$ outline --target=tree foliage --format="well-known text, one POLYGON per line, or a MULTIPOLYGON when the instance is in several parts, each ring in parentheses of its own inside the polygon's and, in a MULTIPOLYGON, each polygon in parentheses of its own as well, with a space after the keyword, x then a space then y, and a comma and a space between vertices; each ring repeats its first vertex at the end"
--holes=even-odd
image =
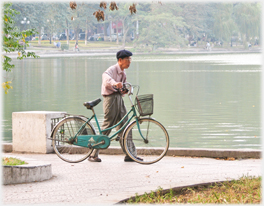
POLYGON ((242 33, 245 40, 249 40, 250 37, 260 37, 261 25, 261 4, 257 2, 253 3, 246 3, 242 2, 244 3, 235 4, 234 7, 234 19, 237 25, 240 32, 242 33))
MULTIPOLYGON (((71 17, 70 24, 73 29, 74 29, 74 33, 76 41, 78 42, 78 37, 80 30, 88 31, 88 28, 92 28, 94 24, 96 24, 95 18, 93 16, 93 11, 96 9, 95 4, 81 3, 83 4, 77 4, 76 8, 73 10, 69 12, 69 14, 71 17)), ((86 38, 84 39, 87 39, 87 35, 86 38)))
POLYGON ((234 34, 245 42, 256 38, 260 39, 261 2, 256 2, 252 3, 248 2, 228 2, 224 3, 216 2, 169 2, 153 1, 151 2, 140 2, 136 3, 130 2, 90 2, 55 2, 25 3, 15 2, 13 5, 25 16, 33 23, 30 26, 36 27, 40 33, 39 28, 43 27, 47 32, 61 33, 62 31, 71 29, 75 31, 75 39, 81 30, 85 31, 92 30, 95 34, 98 27, 104 27, 104 35, 106 38, 106 30, 112 22, 116 23, 118 21, 122 21, 122 31, 123 37, 122 42, 124 47, 130 33, 138 33, 134 41, 134 45, 145 44, 160 46, 168 46, 172 45, 181 46, 185 46, 193 41, 216 41, 229 42, 234 34), (99 9, 104 18, 96 18, 96 13, 99 9), (46 22, 53 19, 56 23, 56 26, 46 22), (39 11, 43 12, 40 15, 39 11))
POLYGON ((141 24, 140 34, 137 43, 142 43, 150 45, 153 45, 153 47, 162 47, 166 45, 182 45, 184 41, 184 37, 182 34, 181 29, 188 26, 181 15, 171 15, 173 11, 176 13, 181 11, 181 8, 176 4, 170 5, 172 4, 161 4, 157 3, 155 4, 151 4, 149 8, 149 12, 146 13, 142 11, 140 5, 138 8, 138 19, 140 19, 140 26, 141 24))
MULTIPOLYGON (((20 13, 15 10, 10 8, 11 4, 10 3, 6 3, 4 4, 3 15, 3 43, 2 47, 4 51, 5 53, 7 53, 2 55, 3 61, 3 68, 6 72, 10 72, 13 67, 14 69, 14 65, 12 63, 12 59, 6 55, 11 52, 17 52, 18 56, 17 59, 22 59, 28 57, 32 57, 36 58, 38 56, 33 52, 26 52, 24 49, 25 46, 28 46, 28 41, 26 41, 26 37, 36 33, 35 29, 30 29, 22 31, 19 31, 17 27, 14 26, 14 17, 20 13)), ((10 87, 11 81, 7 81, 2 84, 2 85, 5 91, 5 93, 7 93, 9 89, 13 89, 11 85, 10 87)))
POLYGON ((213 29, 213 33, 215 34, 216 38, 220 39, 222 41, 230 41, 231 38, 233 34, 237 32, 237 26, 235 23, 233 16, 233 5, 231 4, 217 4, 218 11, 216 15, 215 16, 215 21, 213 29))

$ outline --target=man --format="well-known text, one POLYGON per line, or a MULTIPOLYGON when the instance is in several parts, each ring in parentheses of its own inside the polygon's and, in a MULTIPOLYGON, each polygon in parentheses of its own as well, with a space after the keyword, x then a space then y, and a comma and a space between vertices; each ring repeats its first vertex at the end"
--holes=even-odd
MULTIPOLYGON (((126 74, 124 70, 129 68, 131 61, 131 56, 133 55, 130 51, 126 50, 120 50, 116 55, 118 63, 110 67, 103 73, 102 78, 102 83, 101 92, 103 99, 104 121, 102 125, 102 130, 110 127, 116 124, 124 117, 127 112, 122 97, 127 92, 123 91, 119 92, 118 90, 122 89, 123 85, 126 81, 126 74)), ((95 149, 91 155, 88 160, 94 162, 101 162, 101 160, 98 156, 99 152, 99 149, 95 149)), ((125 154, 123 143, 122 135, 119 134, 119 138, 120 144, 125 154)), ((127 117, 117 128, 117 130, 121 128, 124 123, 129 119, 127 117)), ((124 161, 134 161, 126 154, 124 161)), ((105 131, 103 134, 108 136, 112 130, 105 131)), ((132 151, 136 152, 133 142, 131 145, 132 151)))
POLYGON ((61 43, 59 39, 59 42, 57 44, 57 48, 60 48, 61 47, 61 43))
POLYGON ((75 46, 75 52, 76 50, 80 51, 78 45, 78 43, 76 43, 75 46))

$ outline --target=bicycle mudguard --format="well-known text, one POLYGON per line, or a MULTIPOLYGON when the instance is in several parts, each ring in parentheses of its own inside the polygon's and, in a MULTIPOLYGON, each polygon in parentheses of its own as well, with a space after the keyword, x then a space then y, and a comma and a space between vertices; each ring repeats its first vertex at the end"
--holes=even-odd
POLYGON ((110 138, 109 140, 108 136, 102 135, 79 135, 81 136, 77 136, 75 142, 72 144, 77 145, 83 147, 91 148, 96 149, 107 149, 109 147, 110 143, 110 138))
MULTIPOLYGON (((131 122, 125 127, 122 138, 124 138, 126 132, 130 125, 131 125, 137 121, 135 120, 131 122)), ((140 122, 140 120, 147 119, 151 119, 157 121, 152 117, 140 117, 139 119, 138 117, 138 122, 140 122)))

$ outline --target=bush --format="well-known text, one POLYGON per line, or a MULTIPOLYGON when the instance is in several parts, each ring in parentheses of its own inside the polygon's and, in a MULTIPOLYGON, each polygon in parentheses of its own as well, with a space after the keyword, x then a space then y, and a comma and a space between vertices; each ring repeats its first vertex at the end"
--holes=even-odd
POLYGON ((61 47, 62 52, 64 50, 68 50, 69 49, 69 45, 67 44, 62 44, 61 47))

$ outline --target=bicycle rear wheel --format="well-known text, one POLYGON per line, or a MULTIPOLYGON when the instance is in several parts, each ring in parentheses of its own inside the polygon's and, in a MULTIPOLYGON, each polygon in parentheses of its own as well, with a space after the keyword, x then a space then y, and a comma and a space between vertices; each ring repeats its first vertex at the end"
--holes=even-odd
POLYGON ((154 163, 158 161, 164 157, 169 147, 169 136, 166 129, 162 124, 155 120, 151 118, 143 118, 138 120, 139 124, 139 129, 136 121, 135 121, 129 125, 125 132, 124 137, 124 144, 125 150, 130 157, 135 161, 142 164, 150 164, 154 163), (143 140, 142 135, 144 138, 143 140))
POLYGON ((64 119, 60 122, 58 124, 55 128, 52 135, 53 139, 52 142, 54 150, 59 157, 63 160, 67 162, 74 163, 80 162, 84 160, 88 157, 89 157, 93 150, 85 147, 81 147, 73 144, 74 143, 69 140, 75 136, 82 126, 83 125, 85 125, 79 133, 79 135, 91 135, 95 134, 95 132, 92 126, 81 118, 82 117, 68 117, 64 119))

